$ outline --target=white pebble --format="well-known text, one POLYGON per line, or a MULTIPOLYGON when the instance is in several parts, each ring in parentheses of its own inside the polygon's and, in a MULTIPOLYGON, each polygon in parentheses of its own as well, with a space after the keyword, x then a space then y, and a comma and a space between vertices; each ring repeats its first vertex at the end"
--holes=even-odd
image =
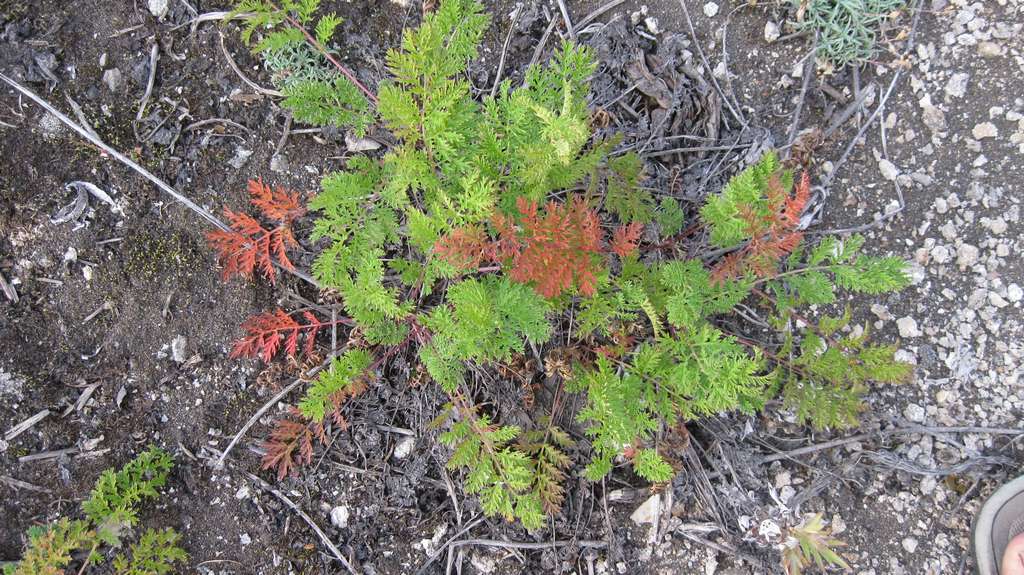
POLYGON ((1024 296, 1024 290, 1018 284, 1014 283, 1008 286, 1007 291, 1007 299, 1011 302, 1016 303, 1020 301, 1024 296))
POLYGON ((897 327, 901 337, 908 338, 918 337, 922 335, 914 318, 909 316, 906 316, 901 318, 897 319, 897 327))
POLYGON ((394 449, 393 456, 397 459, 403 459, 409 456, 412 452, 415 445, 415 437, 409 437, 407 436, 398 442, 394 449))
POLYGON ((895 180, 899 174, 899 170, 891 161, 884 159, 879 159, 878 164, 881 173, 884 178, 890 181, 895 181, 895 180))
POLYGON ((148 0, 148 8, 152 15, 157 18, 160 19, 164 18, 167 14, 169 9, 169 0, 148 0))
POLYGON ((978 124, 973 128, 972 133, 975 139, 993 138, 998 136, 998 131, 995 125, 991 122, 984 122, 978 124))
POLYGON ((962 268, 969 267, 977 263, 980 253, 978 248, 970 244, 962 244, 957 251, 957 264, 962 268))
POLYGON ((330 519, 332 524, 336 527, 341 528, 347 528, 350 513, 348 507, 341 505, 333 508, 330 513, 330 519))
POLYGON ((719 5, 714 2, 709 2, 703 5, 703 10, 706 16, 710 18, 716 16, 719 11, 719 5))
POLYGON ((925 418, 925 410, 922 406, 912 403, 907 406, 904 411, 904 415, 907 420, 918 423, 924 422, 925 418))

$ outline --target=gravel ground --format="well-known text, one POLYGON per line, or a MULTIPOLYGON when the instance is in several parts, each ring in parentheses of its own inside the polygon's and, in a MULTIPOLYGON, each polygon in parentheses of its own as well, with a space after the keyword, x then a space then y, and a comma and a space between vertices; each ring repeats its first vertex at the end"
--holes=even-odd
MULTIPOLYGON (((883 126, 870 129, 845 166, 837 172, 821 229, 846 228, 875 220, 899 210, 898 189, 906 202, 904 210, 866 234, 876 250, 903 255, 913 262, 914 286, 886 301, 856 302, 879 337, 898 337, 901 357, 917 365, 914 382, 873 391, 865 427, 890 423, 936 427, 976 426, 1021 429, 1024 404, 1022 321, 1021 207, 1024 163, 1024 3, 1013 0, 981 2, 925 0, 914 52, 906 59, 903 78, 881 115, 883 126)), ((784 505, 809 489, 821 491, 800 509, 831 516, 835 532, 850 545, 843 552, 857 574, 938 574, 975 572, 970 553, 970 523, 988 494, 1024 468, 1020 437, 979 432, 892 435, 886 442, 850 443, 831 455, 776 465, 767 472, 784 505), (814 484, 824 476, 827 487, 814 484)), ((717 13, 707 26, 705 48, 713 57, 725 18, 739 3, 704 3, 704 14, 717 13)), ((740 86, 748 76, 734 48, 730 69, 744 105, 755 100, 758 89, 740 86)), ((707 573, 762 572, 746 566, 716 568, 725 555, 689 562, 707 573)), ((770 12, 750 15, 745 30, 754 33, 764 26, 770 33, 776 23, 770 12)), ((661 25, 682 28, 677 2, 663 2, 661 25)), ((888 86, 894 67, 871 66, 881 86, 888 86)), ((782 59, 773 70, 786 69, 786 48, 767 48, 768 55, 782 59)), ((776 85, 800 83, 794 76, 767 78, 776 85)), ((842 149, 818 157, 837 161, 842 149)), ((878 61, 892 62, 887 53, 878 61)))

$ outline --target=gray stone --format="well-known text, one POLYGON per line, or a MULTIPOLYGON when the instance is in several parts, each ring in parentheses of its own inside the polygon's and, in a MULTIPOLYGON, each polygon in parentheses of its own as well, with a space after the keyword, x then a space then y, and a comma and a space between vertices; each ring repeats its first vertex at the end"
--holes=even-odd
POLYGON ((169 0, 148 0, 148 9, 153 16, 159 19, 163 19, 167 14, 169 10, 169 0))
POLYGON ((650 497, 631 514, 630 519, 638 525, 649 524, 655 524, 660 516, 661 503, 660 502, 660 494, 655 494, 650 497))
POLYGON ((879 170, 884 178, 890 181, 895 181, 899 174, 899 170, 891 161, 884 159, 880 159, 878 162, 879 170))
POLYGON ((965 73, 956 73, 950 78, 945 87, 944 91, 949 97, 962 98, 966 95, 966 90, 969 78, 969 75, 965 73))
POLYGON ((188 338, 182 335, 178 335, 171 343, 171 355, 173 360, 178 363, 183 363, 187 360, 186 351, 187 353, 188 338))
POLYGON ((1020 302, 1024 296, 1024 290, 1018 284, 1014 283, 1008 286, 1007 291, 1007 298, 1010 302, 1015 303, 1020 302))
POLYGON ((248 162, 249 158, 253 155, 254 151, 238 148, 234 157, 228 161, 229 165, 236 169, 240 169, 248 162))
POLYGON ((111 92, 118 92, 122 84, 122 75, 119 69, 115 68, 104 71, 102 79, 105 84, 111 92))
POLYGON ((920 405, 912 403, 905 408, 903 413, 905 418, 911 422, 920 423, 925 422, 925 409, 920 405))
POLYGON ((338 528, 346 528, 348 525, 348 521, 350 516, 350 512, 348 507, 344 505, 340 505, 333 508, 330 513, 331 524, 338 528))
POLYGON ((962 268, 966 268, 974 265, 978 261, 980 252, 978 248, 970 244, 964 243, 957 250, 957 264, 962 268))
POLYGON ((914 318, 909 316, 907 316, 897 319, 897 326, 900 336, 906 338, 911 338, 918 337, 922 335, 914 318))
POLYGON ((412 452, 415 445, 415 437, 411 437, 407 436, 398 442, 394 449, 393 456, 397 459, 403 459, 409 456, 412 452))

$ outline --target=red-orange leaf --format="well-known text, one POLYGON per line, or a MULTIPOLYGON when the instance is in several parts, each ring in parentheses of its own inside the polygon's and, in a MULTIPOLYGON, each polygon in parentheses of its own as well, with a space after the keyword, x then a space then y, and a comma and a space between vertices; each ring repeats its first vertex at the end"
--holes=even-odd
POLYGON ((750 272, 759 277, 769 276, 777 271, 780 260, 798 247, 804 236, 799 229, 800 217, 810 197, 810 175, 804 171, 792 194, 782 185, 782 174, 776 173, 769 180, 766 192, 768 211, 763 216, 752 209, 741 209, 741 217, 747 224, 746 233, 750 239, 745 247, 725 257, 712 272, 712 280, 718 282, 750 272))
MULTIPOLYGON (((600 270, 601 232, 596 212, 589 208, 581 196, 573 196, 567 203, 547 202, 542 216, 538 211, 537 203, 520 198, 516 203, 520 213, 519 223, 522 230, 518 238, 520 243, 518 252, 512 255, 509 276, 512 280, 523 283, 533 283, 537 292, 546 297, 552 298, 576 286, 583 295, 594 295, 596 275, 600 270)), ((512 244, 514 238, 502 237, 507 243, 512 244)))
MULTIPOLYGON (((296 465, 308 464, 312 461, 313 449, 313 440, 317 439, 322 443, 326 443, 326 434, 322 424, 312 421, 302 421, 286 417, 278 420, 268 439, 262 444, 265 451, 262 460, 263 469, 276 469, 278 480, 283 479, 295 470, 296 465)), ((301 417, 294 408, 290 416, 297 418, 301 417)))
POLYGON ((251 203, 259 209, 265 217, 286 225, 305 214, 306 210, 302 205, 296 192, 292 192, 280 187, 273 189, 263 183, 261 179, 249 181, 247 190, 250 196, 251 203))
POLYGON ((266 218, 278 222, 276 226, 268 229, 250 215, 225 209, 224 214, 230 229, 213 231, 206 234, 208 242, 216 252, 223 269, 222 274, 225 280, 236 275, 251 279, 257 269, 273 284, 276 280, 275 263, 288 270, 295 270, 287 255, 288 250, 298 246, 290 226, 295 219, 305 213, 297 195, 280 188, 272 190, 260 181, 254 180, 249 182, 249 192, 252 204, 259 208, 266 218))
POLYGON ((350 318, 341 318, 334 321, 320 321, 312 312, 306 311, 302 314, 306 324, 300 323, 282 309, 277 309, 272 312, 258 314, 247 319, 241 326, 247 335, 234 343, 230 358, 259 358, 268 364, 283 348, 287 357, 296 357, 300 337, 306 337, 304 349, 308 355, 312 351, 316 336, 320 329, 337 324, 351 325, 350 318))
POLYGON ((481 226, 473 225, 457 229, 437 241, 434 250, 443 259, 460 270, 468 270, 476 268, 486 259, 492 259, 492 243, 481 226))
POLYGON ((636 252, 641 234, 643 230, 643 224, 637 222, 633 222, 627 225, 620 226, 614 231, 611 246, 611 251, 620 257, 624 257, 628 255, 636 252))

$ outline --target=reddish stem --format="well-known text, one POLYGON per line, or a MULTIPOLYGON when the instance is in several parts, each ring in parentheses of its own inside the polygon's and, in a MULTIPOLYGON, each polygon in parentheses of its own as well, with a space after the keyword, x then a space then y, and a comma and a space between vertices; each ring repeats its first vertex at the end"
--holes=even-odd
MULTIPOLYGON (((309 33, 302 24, 295 20, 291 15, 286 13, 286 17, 290 24, 297 29, 302 32, 308 43, 318 51, 330 62, 351 82, 364 93, 371 102, 376 106, 378 102, 376 95, 363 85, 348 68, 344 66, 325 49, 312 34, 309 33)), ((276 10, 278 8, 272 4, 276 10)))

